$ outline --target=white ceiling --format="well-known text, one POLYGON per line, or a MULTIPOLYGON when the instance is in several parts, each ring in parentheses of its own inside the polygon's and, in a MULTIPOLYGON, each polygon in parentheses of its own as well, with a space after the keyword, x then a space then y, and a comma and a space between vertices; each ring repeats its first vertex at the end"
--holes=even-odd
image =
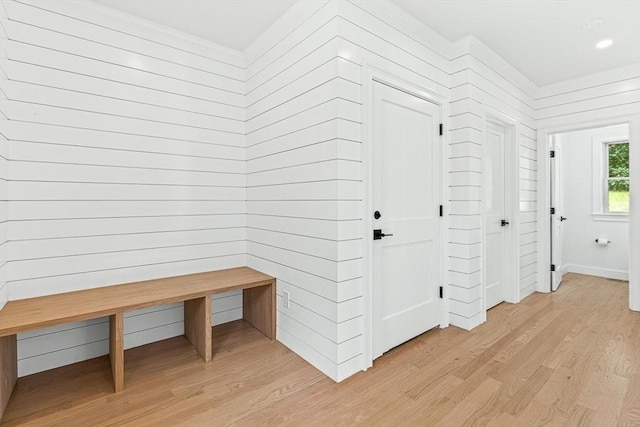
MULTIPOLYGON (((640 62, 640 0, 391 0, 396 4, 449 40, 454 41, 472 33, 539 86, 625 65, 640 62), (595 50, 595 43, 604 38, 611 38, 615 44, 604 50, 595 50), (600 27, 590 30, 583 29, 583 23, 601 18, 605 21, 600 27)), ((227 47, 243 51, 293 4, 296 0, 95 0, 102 4, 139 17, 168 26, 227 47)))
POLYGON ((431 28, 451 41, 455 41, 469 34, 473 34, 538 85, 544 85, 633 63, 640 63, 640 0, 578 0, 505 0, 499 1, 473 0, 394 0, 395 3, 431 28), (613 46, 604 50, 596 50, 594 44, 605 38, 613 39, 613 46), (590 30, 583 29, 583 24, 594 19, 605 19, 600 27, 590 30))

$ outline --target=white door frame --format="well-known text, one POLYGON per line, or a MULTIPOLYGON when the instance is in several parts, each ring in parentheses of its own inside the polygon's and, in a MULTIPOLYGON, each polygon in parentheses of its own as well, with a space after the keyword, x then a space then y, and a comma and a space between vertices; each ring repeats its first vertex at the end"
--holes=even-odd
MULTIPOLYGON (((635 115, 622 116, 594 120, 587 122, 570 122, 564 125, 546 128, 538 130, 538 225, 539 232, 538 239, 538 266, 539 264, 537 291, 548 293, 551 289, 548 265, 550 264, 550 234, 544 230, 550 230, 550 191, 549 187, 550 171, 550 162, 548 144, 549 136, 555 134, 603 127, 621 124, 629 124, 630 162, 630 211, 629 215, 630 247, 629 260, 640 258, 640 118, 635 115)), ((630 261, 629 270, 629 309, 640 312, 640 267, 630 261)))
MULTIPOLYGON (((418 82, 405 80, 385 71, 383 64, 368 63, 363 65, 362 70, 363 81, 362 150, 363 205, 362 219, 363 251, 362 255, 363 269, 363 358, 364 370, 373 366, 373 267, 372 263, 373 255, 373 243, 371 232, 373 228, 372 211, 373 190, 372 184, 373 150, 373 128, 372 124, 373 114, 373 82, 379 82, 436 104, 440 107, 440 121, 444 126, 444 130, 448 129, 449 106, 448 97, 436 89, 423 86, 418 82)), ((444 291, 444 297, 441 302, 441 329, 449 325, 448 278, 448 231, 447 206, 445 202, 448 198, 448 165, 446 161, 448 153, 447 131, 441 138, 441 186, 440 203, 444 206, 445 214, 441 221, 440 244, 441 257, 440 278, 444 291)))
MULTIPOLYGON (((507 134, 505 140, 505 193, 506 197, 505 212, 508 217, 509 225, 505 231, 506 268, 505 283, 505 301, 511 303, 520 303, 520 280, 518 272, 520 268, 519 237, 519 148, 517 136, 519 123, 516 119, 485 105, 483 115, 482 127, 483 143, 483 161, 484 159, 484 137, 486 133, 486 125, 488 121, 496 122, 505 127, 507 134)), ((486 215, 484 195, 482 202, 482 220, 481 225, 482 247, 482 259, 483 313, 484 320, 486 323, 487 302, 486 253, 485 223, 486 215)), ((482 192, 483 196, 486 191, 483 177, 482 192)), ((483 162, 483 174, 484 178, 484 161, 483 162)))
POLYGON ((548 138, 548 143, 547 150, 555 152, 552 166, 550 161, 550 172, 548 186, 550 191, 549 206, 555 209, 553 216, 549 213, 549 223, 550 242, 549 249, 556 249, 551 251, 549 257, 550 263, 556 266, 555 274, 550 271, 550 286, 552 291, 557 290, 562 282, 562 278, 564 274, 562 256, 562 244, 564 224, 558 219, 566 214, 563 200, 564 194, 562 190, 563 184, 562 146, 561 141, 554 137, 558 134, 551 134, 548 138), (554 282, 558 283, 554 290, 554 282), (558 247, 553 246, 555 242, 558 247), (553 180, 551 176, 553 171, 553 180), (553 186, 553 191, 550 190, 553 186))

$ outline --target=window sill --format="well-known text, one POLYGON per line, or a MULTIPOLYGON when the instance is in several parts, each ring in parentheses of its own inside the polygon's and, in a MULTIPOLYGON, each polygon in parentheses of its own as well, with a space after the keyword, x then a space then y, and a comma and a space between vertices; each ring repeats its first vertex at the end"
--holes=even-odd
POLYGON ((621 222, 629 222, 629 215, 626 213, 593 213, 592 215, 594 221, 600 221, 621 222))

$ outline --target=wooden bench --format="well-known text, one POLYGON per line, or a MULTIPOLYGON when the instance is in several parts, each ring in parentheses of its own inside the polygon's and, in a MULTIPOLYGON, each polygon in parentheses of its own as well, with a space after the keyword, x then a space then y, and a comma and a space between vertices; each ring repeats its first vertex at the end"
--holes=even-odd
POLYGON ((243 318, 269 338, 275 339, 275 278, 245 267, 231 269, 138 282, 8 302, 0 312, 0 421, 17 380, 17 333, 64 323, 109 316, 110 359, 115 393, 124 389, 124 329, 123 321, 125 312, 146 307, 184 301, 184 325, 185 335, 206 363, 212 359, 212 325, 211 320, 212 294, 243 289, 243 318))

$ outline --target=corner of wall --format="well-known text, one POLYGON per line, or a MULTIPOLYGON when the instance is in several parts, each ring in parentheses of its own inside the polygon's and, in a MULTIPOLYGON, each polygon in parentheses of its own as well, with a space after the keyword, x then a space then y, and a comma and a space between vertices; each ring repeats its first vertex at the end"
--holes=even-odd
POLYGON ((339 44, 337 38, 337 2, 298 2, 245 51, 247 66, 247 138, 246 142, 247 200, 247 265, 277 277, 277 339, 336 382, 359 370, 362 337, 357 328, 361 309, 358 298, 362 296, 347 289, 358 289, 357 247, 345 240, 357 231, 357 186, 349 178, 357 174, 359 105, 359 67, 339 57, 339 44))
POLYGON ((535 288, 537 267, 536 254, 537 228, 536 211, 537 143, 534 95, 538 87, 472 34, 453 43, 452 51, 451 112, 449 138, 450 156, 449 160, 452 200, 450 209, 450 241, 451 265, 450 272, 451 324, 467 329, 474 327, 483 322, 482 281, 484 264, 482 243, 483 217, 482 195, 477 193, 478 186, 482 181, 482 153, 484 123, 487 111, 498 113, 515 123, 517 150, 519 158, 517 189, 519 211, 518 218, 512 221, 519 234, 519 261, 518 294, 522 297, 535 288))
MULTIPOLYGON (((7 254, 8 239, 7 235, 8 221, 8 188, 9 184, 8 177, 7 140, 4 128, 7 121, 4 110, 6 101, 5 90, 5 85, 7 81, 7 76, 5 71, 6 55, 3 49, 0 49, 0 309, 2 309, 8 300, 8 287, 6 274, 7 266, 6 264, 8 259, 7 254)), ((0 28, 0 46, 4 40, 7 40, 7 36, 2 28, 0 28)), ((0 19, 6 19, 6 12, 0 4, 0 19)))
POLYGON ((514 67, 491 48, 474 35, 470 33, 469 37, 469 52, 474 56, 485 59, 497 73, 505 77, 521 90, 523 94, 527 95, 529 98, 533 98, 537 92, 538 86, 520 70, 514 67))

